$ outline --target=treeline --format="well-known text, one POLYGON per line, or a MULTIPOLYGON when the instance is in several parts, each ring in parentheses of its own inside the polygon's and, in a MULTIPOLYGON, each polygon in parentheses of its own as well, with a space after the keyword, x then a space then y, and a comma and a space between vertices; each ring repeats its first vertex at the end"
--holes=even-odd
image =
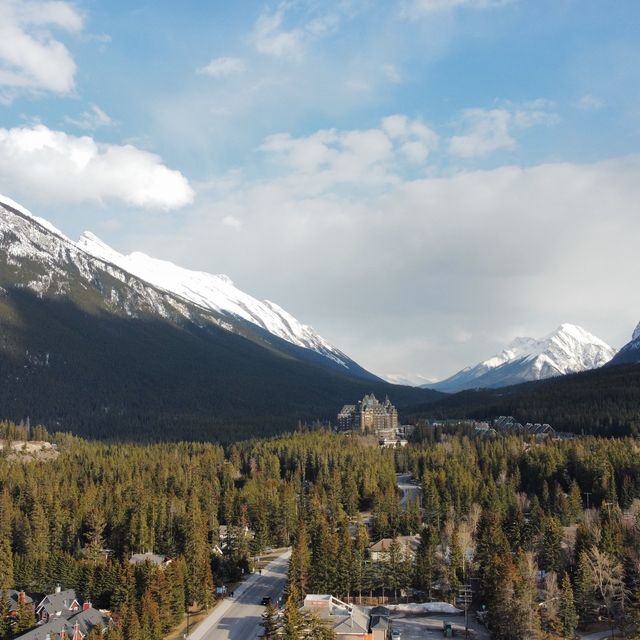
POLYGON ((558 431, 607 436, 640 435, 640 365, 617 365, 604 367, 596 370, 503 388, 461 392, 434 402, 417 406, 406 412, 415 421, 421 418, 438 419, 461 418, 490 419, 503 415, 513 415, 519 422, 549 423, 558 431))
POLYGON ((125 640, 157 640, 181 619, 187 605, 210 606, 214 597, 214 587, 232 581, 251 568, 252 557, 266 548, 289 545, 297 534, 299 515, 309 503, 320 503, 324 512, 354 514, 371 504, 379 493, 394 489, 394 462, 392 454, 321 430, 238 444, 226 450, 217 445, 186 443, 144 445, 95 443, 66 435, 56 436, 59 456, 50 462, 12 462, 0 458, 0 589, 14 588, 33 593, 51 593, 58 584, 73 589, 96 607, 112 609, 117 626, 110 637, 125 640), (151 551, 173 560, 165 567, 129 565, 131 554, 151 551), (227 525, 226 534, 221 540, 220 525, 227 525))
POLYGON ((9 444, 16 441, 45 441, 49 439, 49 434, 45 426, 39 425, 32 427, 28 419, 18 424, 7 421, 0 421, 0 440, 9 444))

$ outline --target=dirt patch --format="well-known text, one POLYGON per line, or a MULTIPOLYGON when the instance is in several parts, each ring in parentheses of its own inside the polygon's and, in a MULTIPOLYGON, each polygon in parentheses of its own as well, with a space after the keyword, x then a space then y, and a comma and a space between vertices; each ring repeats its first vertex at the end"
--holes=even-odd
POLYGON ((0 450, 7 461, 21 461, 26 462, 45 461, 51 461, 56 459, 59 455, 56 445, 45 441, 13 441, 9 442, 0 440, 0 450))

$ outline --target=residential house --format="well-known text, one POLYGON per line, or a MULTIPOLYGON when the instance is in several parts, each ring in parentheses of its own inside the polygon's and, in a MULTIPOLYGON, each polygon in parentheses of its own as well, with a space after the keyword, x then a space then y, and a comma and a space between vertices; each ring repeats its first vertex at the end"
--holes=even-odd
POLYGON ((370 631, 369 624, 369 616, 365 610, 355 605, 345 603, 330 595, 322 594, 308 594, 305 599, 301 611, 314 614, 323 621, 336 635, 337 640, 373 640, 374 637, 370 631))
POLYGON ((394 541, 398 544, 401 558, 405 560, 414 560, 421 541, 420 535, 412 536, 397 536, 395 539, 391 538, 384 538, 370 545, 369 548, 370 557, 373 562, 385 561, 389 559, 389 555, 390 549, 394 541))
POLYGON ((372 640, 390 640, 392 630, 390 616, 390 610, 382 606, 378 606, 370 610, 369 614, 370 618, 369 625, 372 640))
POLYGON ((232 536, 244 539, 246 541, 252 541, 255 537, 255 532, 245 525, 244 527, 229 527, 226 525, 219 525, 219 536, 220 542, 219 546, 222 552, 226 549, 230 541, 233 542, 230 538, 232 536))
POLYGON ((82 607, 74 589, 63 590, 58 586, 53 594, 46 595, 36 607, 36 617, 40 623, 48 623, 52 618, 68 617, 80 611, 82 607))
POLYGON ((156 566, 165 567, 171 563, 172 559, 164 555, 155 554, 151 552, 146 552, 148 553, 133 554, 129 560, 129 565, 144 565, 146 562, 156 566))
MULTIPOLYGON (((109 626, 111 621, 107 614, 93 608, 90 602, 83 603, 74 590, 62 590, 59 585, 54 593, 46 595, 35 607, 37 626, 19 637, 20 640, 83 640, 95 627, 99 625, 106 630, 109 626)), ((18 603, 23 596, 18 592, 18 603)))
POLYGON ((19 591, 10 589, 5 592, 0 592, 0 596, 6 593, 6 597, 8 597, 9 603, 9 617, 13 618, 16 616, 21 604, 33 608, 34 604, 32 599, 23 591, 19 591))
POLYGON ((82 640, 87 637, 92 630, 99 625, 106 631, 111 623, 110 617, 104 613, 93 608, 90 603, 85 603, 80 611, 75 612, 70 615, 62 615, 58 617, 52 617, 47 623, 42 623, 19 637, 15 640, 82 640))

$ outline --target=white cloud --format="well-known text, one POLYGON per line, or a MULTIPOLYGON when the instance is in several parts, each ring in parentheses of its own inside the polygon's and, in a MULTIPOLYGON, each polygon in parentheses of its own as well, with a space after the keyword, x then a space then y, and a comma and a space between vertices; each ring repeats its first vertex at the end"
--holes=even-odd
POLYGON ((399 71, 395 65, 390 63, 382 64, 382 71, 384 75, 388 81, 394 84, 400 84, 402 81, 402 76, 399 71))
POLYGON ((587 94, 582 96, 578 102, 578 108, 585 111, 596 111, 602 109, 604 106, 604 101, 590 94, 587 94))
POLYGON ((240 220, 232 215, 228 215, 222 218, 222 225, 235 229, 242 229, 242 224, 240 220))
POLYGON ((170 210, 191 203, 194 194, 187 180, 180 172, 167 168, 158 156, 130 145, 99 144, 89 136, 75 137, 62 132, 49 129, 43 125, 22 128, 0 129, 0 181, 6 191, 28 195, 44 202, 51 200, 63 203, 101 203, 117 201, 133 207, 148 209, 170 210))
POLYGON ((305 177, 304 188, 311 193, 323 192, 340 184, 382 186, 395 183, 403 161, 419 165, 425 162, 430 152, 437 144, 438 136, 420 120, 412 120, 403 115, 393 115, 382 120, 380 128, 342 131, 334 129, 320 130, 309 136, 298 138, 283 133, 269 136, 260 148, 266 153, 270 162, 276 162, 286 170, 305 177))
POLYGON ((513 133, 538 125, 552 125, 558 121, 557 114, 538 108, 547 104, 535 101, 520 108, 511 107, 507 108, 481 109, 477 108, 463 110, 460 122, 463 133, 453 136, 449 142, 449 151, 452 155, 464 158, 483 156, 498 150, 514 148, 517 144, 513 133))
POLYGON ((340 23, 340 16, 336 13, 325 13, 314 17, 308 18, 292 28, 285 28, 286 6, 283 2, 273 13, 266 12, 262 13, 257 20, 250 38, 258 52, 276 58, 285 58, 299 62, 303 59, 306 52, 306 48, 309 43, 324 37, 336 31, 340 23))
POLYGON ((247 68, 244 60, 236 57, 225 57, 227 56, 213 59, 206 65, 198 69, 198 73, 217 78, 243 73, 247 68))
POLYGON ((478 109, 467 109, 463 114, 463 120, 466 130, 465 134, 452 137, 449 144, 449 150, 452 155, 463 157, 472 157, 485 155, 494 151, 501 149, 511 148, 515 146, 515 140, 512 136, 510 131, 511 113, 504 109, 494 109, 490 110, 478 109))
POLYGON ((264 13, 257 19, 252 37, 257 51, 263 54, 279 58, 288 57, 299 60, 303 57, 304 47, 304 31, 299 28, 286 31, 283 27, 284 10, 280 9, 274 13, 270 14, 264 13))
POLYGON ((499 8, 509 4, 514 0, 408 0, 404 3, 403 10, 403 15, 410 17, 418 17, 435 13, 449 11, 460 8, 475 9, 479 10, 499 8))
POLYGON ((8 101, 20 91, 46 91, 63 94, 71 92, 75 85, 76 64, 72 56, 64 44, 55 38, 50 30, 55 29, 78 33, 83 27, 83 19, 71 3, 58 0, 1 0, 0 5, 0 87, 3 87, 3 98, 8 101))
MULTIPOLYGON (((527 332, 540 335, 570 318, 611 342, 611 308, 624 335, 633 328, 634 305, 627 302, 640 276, 636 239, 640 233, 637 203, 640 198, 640 156, 589 164, 557 163, 528 167, 508 166, 486 171, 466 171, 450 177, 412 179, 392 174, 400 151, 399 143, 381 128, 356 133, 324 130, 302 139, 284 135, 267 140, 261 179, 241 179, 222 190, 200 195, 195 214, 181 221, 180 230, 156 236, 145 235, 130 241, 132 245, 199 269, 230 273, 246 289, 275 300, 369 368, 379 372, 410 371, 442 377, 501 348, 514 327, 525 323, 527 332), (242 221, 242 234, 220 234, 220 222, 226 215, 242 221), (383 189, 370 188, 375 173, 385 181, 383 189), (348 172, 353 183, 339 182, 338 171, 348 172)), ((394 135, 405 135, 398 116, 385 124, 395 123, 394 135)))
POLYGON ((83 112, 77 117, 74 117, 67 116, 64 121, 85 130, 94 130, 101 127, 108 127, 114 125, 112 118, 102 109, 97 105, 93 104, 88 111, 83 112))

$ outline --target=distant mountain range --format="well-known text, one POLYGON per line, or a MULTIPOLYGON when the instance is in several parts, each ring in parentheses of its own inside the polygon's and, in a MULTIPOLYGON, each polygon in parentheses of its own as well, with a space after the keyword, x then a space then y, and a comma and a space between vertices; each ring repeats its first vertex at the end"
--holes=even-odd
POLYGON ((465 368, 452 376, 440 382, 422 386, 449 393, 455 393, 466 389, 497 388, 574 373, 595 369, 609 363, 616 354, 615 349, 582 328, 571 324, 563 324, 554 331, 541 339, 522 337, 516 339, 499 354, 473 366, 465 368))
POLYGON ((293 427, 298 420, 333 417, 343 403, 353 402, 368 392, 392 395, 398 407, 435 397, 434 392, 390 385, 376 377, 274 303, 259 301, 236 288, 228 277, 190 271, 137 253, 124 257, 87 232, 76 244, 47 222, 7 198, 0 198, 0 418, 20 419, 29 416, 53 429, 64 428, 89 436, 116 437, 213 439, 279 431, 293 427))
POLYGON ((497 389, 468 390, 426 402, 409 409, 404 415, 409 420, 425 419, 432 420, 467 418, 479 420, 491 420, 501 415, 512 416, 521 423, 549 423, 558 431, 610 436, 640 435, 640 364, 619 364, 573 374, 569 374, 497 389))

